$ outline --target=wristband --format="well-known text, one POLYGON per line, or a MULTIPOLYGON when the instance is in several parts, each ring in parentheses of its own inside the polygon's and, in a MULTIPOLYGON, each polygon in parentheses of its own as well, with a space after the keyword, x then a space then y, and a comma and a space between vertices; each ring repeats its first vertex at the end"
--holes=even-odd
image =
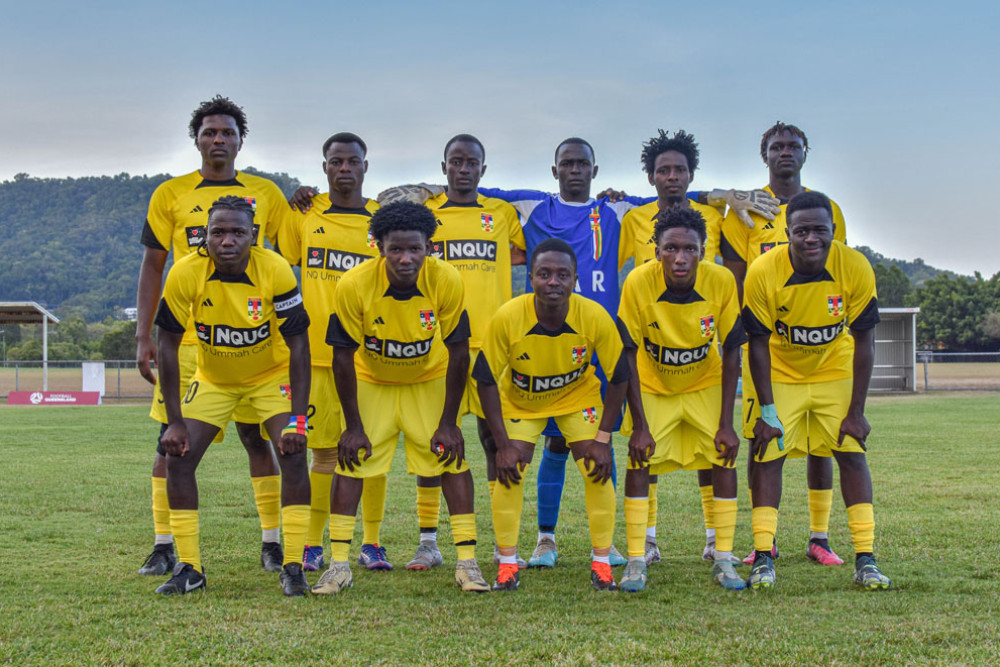
POLYGON ((593 437, 594 441, 602 444, 606 444, 610 443, 611 439, 611 433, 608 431, 598 430, 594 438, 593 437))
POLYGON ((784 429, 783 425, 777 415, 776 406, 773 404, 760 404, 761 418, 768 425, 781 431, 781 435, 777 440, 779 451, 784 451, 784 440, 783 442, 784 429))
POLYGON ((296 434, 304 436, 308 436, 308 426, 307 417, 304 415, 292 415, 289 420, 288 425, 282 429, 281 435, 296 434))

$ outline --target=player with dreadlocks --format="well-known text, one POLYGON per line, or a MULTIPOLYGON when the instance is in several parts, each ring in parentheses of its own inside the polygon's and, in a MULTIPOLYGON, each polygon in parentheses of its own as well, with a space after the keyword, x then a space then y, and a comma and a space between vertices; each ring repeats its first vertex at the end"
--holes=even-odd
MULTIPOLYGON (((723 221, 720 248, 724 263, 735 275, 742 299, 744 278, 750 265, 769 250, 788 243, 786 213, 787 204, 793 196, 808 190, 801 183, 801 170, 805 163, 809 147, 805 133, 796 126, 779 121, 763 134, 760 147, 761 157, 769 171, 769 184, 763 189, 780 200, 780 214, 769 224, 755 216, 751 228, 731 214, 723 221)), ((833 551, 828 542, 828 532, 833 493, 833 473, 831 459, 809 455, 807 459, 807 482, 809 490, 810 538, 807 548, 807 558, 824 565, 838 565, 844 563, 833 551)), ((742 434, 749 440, 754 439, 753 428, 761 413, 748 365, 748 348, 744 347, 743 357, 742 400, 742 434)), ((846 233, 843 215, 838 205, 831 201, 834 239, 846 244, 846 233)), ((754 462, 751 457, 748 461, 748 481, 754 462)), ((748 564, 753 562, 754 553, 743 560, 748 564)), ((777 558, 778 552, 776 544, 772 550, 772 557, 777 558)))

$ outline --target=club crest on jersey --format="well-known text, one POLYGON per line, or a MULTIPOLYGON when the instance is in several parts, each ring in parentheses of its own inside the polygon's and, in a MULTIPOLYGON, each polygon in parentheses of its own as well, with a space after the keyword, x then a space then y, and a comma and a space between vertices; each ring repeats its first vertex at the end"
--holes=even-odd
POLYGON ((571 351, 572 353, 572 361, 576 364, 580 364, 584 362, 586 356, 587 350, 586 346, 582 346, 580 347, 573 347, 571 351))
POLYGON ((243 197, 243 198, 247 203, 251 205, 252 209, 256 212, 257 208, 256 202, 256 198, 254 197, 243 197))
POLYGON ((280 390, 282 398, 291 400, 291 392, 290 385, 279 385, 280 390))
POLYGON ((262 299, 259 297, 250 297, 248 300, 248 316, 255 321, 260 319, 261 315, 261 311, 262 299))
POLYGON ((582 410, 582 415, 585 422, 592 424, 596 423, 597 419, 597 412, 595 408, 592 407, 582 410))
POLYGON ((493 222, 493 218, 492 214, 482 213, 481 216, 481 226, 483 231, 488 232, 492 232, 494 228, 493 222))
POLYGON ((835 317, 840 317, 843 313, 843 299, 842 295, 833 295, 827 297, 829 314, 835 317))
POLYGON ((701 333, 703 337, 709 338, 713 336, 715 332, 714 314, 708 316, 699 318, 701 333))
POLYGON ((593 245, 593 259, 596 261, 600 259, 602 251, 602 236, 600 222, 600 215, 598 207, 594 207, 589 215, 590 223, 593 235, 592 243, 593 245))
POLYGON ((421 310, 419 313, 420 323, 423 328, 429 331, 433 329, 436 325, 436 318, 433 310, 421 310))

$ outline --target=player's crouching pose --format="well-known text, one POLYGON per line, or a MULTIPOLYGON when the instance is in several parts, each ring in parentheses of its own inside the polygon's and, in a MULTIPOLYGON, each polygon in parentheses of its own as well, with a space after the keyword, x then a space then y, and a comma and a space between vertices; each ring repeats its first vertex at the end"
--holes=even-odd
POLYGON ((734 466, 740 441, 733 427, 733 408, 740 365, 740 347, 746 339, 740 317, 736 280, 726 268, 702 261, 706 236, 705 220, 699 212, 690 208, 661 209, 654 230, 657 260, 638 267, 625 281, 619 313, 619 325, 631 373, 629 384, 629 416, 623 425, 622 433, 630 435, 625 505, 629 560, 622 577, 621 588, 634 593, 646 588, 645 540, 648 515, 650 477, 682 469, 711 471, 714 498, 712 506, 715 541, 713 579, 728 591, 746 588, 734 569, 732 552, 737 510, 737 478, 734 466))
POLYGON ((535 246, 530 263, 530 278, 533 291, 504 304, 492 320, 473 371, 485 415, 496 441, 498 483, 493 494, 493 519, 500 560, 495 590, 516 590, 519 584, 516 547, 523 501, 523 475, 532 458, 536 441, 551 416, 564 435, 584 479, 585 497, 593 550, 591 582, 597 590, 617 590, 609 561, 616 507, 614 488, 608 483, 612 472, 611 431, 622 405, 627 387, 628 371, 620 338, 610 317, 598 303, 572 293, 577 280, 577 263, 572 248, 563 240, 547 239, 535 246), (594 372, 595 355, 612 372, 605 402, 601 400, 600 383, 594 372))
POLYGON ((343 274, 334 296, 334 313, 330 318, 326 341, 333 347, 333 373, 347 427, 337 445, 339 462, 333 486, 330 521, 331 565, 313 588, 314 593, 335 594, 351 585, 354 579, 347 562, 363 480, 389 472, 400 432, 404 434, 408 473, 427 477, 442 476, 442 489, 449 508, 453 536, 457 549, 456 582, 464 591, 485 592, 489 590, 475 559, 476 534, 472 477, 465 459, 463 434, 456 421, 468 374, 470 324, 465 310, 462 278, 454 267, 429 255, 437 222, 431 210, 409 201, 383 207, 371 218, 370 229, 381 255, 343 274))
POLYGON ((786 208, 788 243, 766 253, 751 265, 746 277, 743 319, 750 341, 750 367, 760 406, 751 454, 755 459, 751 480, 755 558, 748 584, 753 589, 773 586, 775 574, 771 550, 776 529, 783 463, 787 456, 834 456, 840 471, 841 487, 856 555, 854 581, 867 590, 887 589, 891 582, 879 569, 873 556, 874 522, 872 485, 865 454, 870 426, 863 413, 874 360, 874 329, 879 320, 874 274, 869 262, 859 253, 834 239, 833 215, 830 200, 820 192, 805 192, 793 197, 786 208))
POLYGON ((307 329, 309 322, 295 278, 288 264, 274 252, 254 246, 253 208, 244 198, 229 196, 218 199, 209 211, 205 248, 178 261, 169 274, 155 322, 160 329, 158 352, 168 425, 160 440, 167 453, 167 490, 171 511, 171 526, 177 546, 178 562, 170 579, 155 591, 162 594, 184 594, 206 586, 200 554, 196 469, 211 442, 241 401, 248 401, 276 446, 281 474, 282 519, 285 545, 280 581, 285 595, 303 596, 308 588, 300 560, 309 518, 310 489, 305 455, 307 436, 306 412, 309 401, 310 363, 307 329), (185 396, 180 400, 178 351, 190 312, 199 341, 197 370, 185 396), (288 347, 275 338, 279 331, 288 347))

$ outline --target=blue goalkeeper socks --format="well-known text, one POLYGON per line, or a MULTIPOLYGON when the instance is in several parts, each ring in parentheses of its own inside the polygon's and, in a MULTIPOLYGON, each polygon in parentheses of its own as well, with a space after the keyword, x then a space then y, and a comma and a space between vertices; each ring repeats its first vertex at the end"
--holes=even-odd
POLYGON ((565 474, 566 462, 569 454, 556 454, 545 448, 542 453, 541 461, 538 468, 537 485, 537 500, 538 524, 540 532, 554 532, 558 519, 562 492, 565 480, 565 474))

